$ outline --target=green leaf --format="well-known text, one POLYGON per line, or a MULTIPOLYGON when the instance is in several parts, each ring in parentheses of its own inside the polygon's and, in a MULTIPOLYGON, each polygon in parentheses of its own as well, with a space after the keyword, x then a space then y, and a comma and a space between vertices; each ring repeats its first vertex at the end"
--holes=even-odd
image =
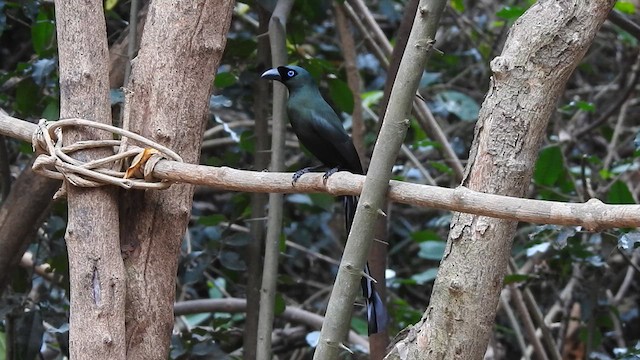
POLYGON ((636 10, 634 4, 628 1, 619 1, 621 0, 617 1, 614 7, 614 9, 626 14, 635 14, 636 10))
POLYGON ((591 332, 588 328, 582 328, 580 329, 578 337, 582 343, 588 343, 593 344, 594 347, 599 347, 602 342, 602 336, 603 338, 601 331, 597 327, 593 327, 591 332))
POLYGON ((225 216, 221 214, 216 214, 212 215, 209 215, 200 217, 197 222, 202 225, 207 226, 215 226, 226 220, 225 216))
POLYGON ((419 257, 424 259, 431 260, 441 260, 445 250, 446 243, 439 241, 426 241, 419 244, 420 250, 418 254, 419 257))
POLYGON ((526 10, 525 8, 516 6, 513 7, 509 6, 505 6, 500 10, 496 13, 496 16, 503 19, 512 21, 515 20, 521 16, 526 10))
POLYGON ((413 280, 418 284, 420 285, 424 285, 424 284, 432 281, 437 277, 438 269, 439 268, 431 268, 423 272, 412 275, 411 278, 413 280))
POLYGON ((585 101, 579 100, 577 101, 572 101, 569 103, 565 105, 560 108, 560 111, 565 113, 572 114, 577 110, 581 110, 590 113, 594 113, 596 109, 595 104, 585 101))
POLYGON ((32 43, 35 53, 41 57, 45 57, 54 51, 55 30, 55 25, 52 16, 49 15, 47 11, 42 10, 37 14, 36 20, 31 29, 32 43))
POLYGON ((113 10, 114 7, 118 4, 118 0, 105 0, 104 6, 105 8, 105 10, 109 11, 113 10))
POLYGON ((410 127, 411 131, 413 134, 414 141, 419 141, 423 140, 428 139, 428 138, 425 132, 419 124, 414 118, 411 119, 410 127))
POLYGON ((505 26, 506 22, 504 21, 494 21, 491 23, 491 27, 494 28, 500 28, 505 26))
POLYGON ((281 293, 276 293, 275 297, 274 310, 275 315, 280 315, 285 312, 286 307, 286 303, 281 293))
POLYGON ((195 314, 189 314, 184 317, 186 323, 191 327, 193 327, 201 324, 205 321, 210 318, 211 314, 209 313, 197 313, 195 314))
POLYGON ((504 277, 504 285, 506 285, 514 283, 523 282, 529 279, 530 277, 529 275, 523 274, 509 274, 504 277))
POLYGON ((38 99, 39 88, 34 82, 29 79, 20 82, 17 87, 16 91, 15 100, 15 109, 22 115, 26 116, 30 116, 34 115, 32 111, 36 110, 38 99))
POLYGON ((218 73, 215 77, 214 81, 214 85, 215 87, 220 89, 228 87, 235 84, 238 80, 236 76, 230 72, 221 72, 223 73, 218 73))
POLYGON ((59 112, 60 112, 57 99, 53 99, 51 102, 50 100, 42 113, 42 118, 44 118, 50 121, 53 121, 59 119, 59 112))
POLYGON ((252 37, 250 38, 231 38, 227 40, 227 44, 225 48, 224 58, 228 61, 235 60, 241 60, 246 61, 255 53, 257 45, 256 40, 252 37))
POLYGON ((347 84, 343 81, 339 79, 329 79, 329 93, 333 101, 339 109, 340 111, 345 112, 351 114, 354 108, 354 102, 353 95, 350 89, 347 84))
POLYGON ((248 130, 247 131, 243 131, 240 136, 240 138, 239 147, 244 151, 250 153, 254 153, 255 151, 255 139, 254 134, 252 131, 248 130))
POLYGON ((452 0, 450 4, 453 9, 460 13, 464 12, 465 8, 463 0, 452 0))
POLYGON ((419 243, 427 241, 441 241, 440 237, 436 232, 429 230, 420 230, 422 231, 417 231, 412 233, 410 238, 414 241, 419 243))
POLYGON ((607 203, 612 204, 635 204, 634 198, 629 190, 627 184, 619 180, 616 180, 612 185, 609 190, 607 198, 607 203))
POLYGON ((462 120, 470 122, 477 120, 480 107, 474 99, 461 92, 453 90, 447 90, 438 93, 435 97, 435 100, 441 103, 448 112, 453 114, 462 120))
POLYGON ((285 253, 287 248, 286 241, 286 236, 284 232, 282 232, 280 236, 279 243, 279 249, 281 253, 285 253))
POLYGON ((553 146, 542 149, 541 151, 534 170, 534 180, 537 184, 545 186, 551 186, 555 184, 563 173, 564 169, 561 150, 559 146, 553 146))
POLYGON ((355 332, 359 334, 364 335, 368 333, 368 325, 364 318, 357 316, 353 316, 351 319, 351 327, 355 332))
POLYGON ((442 162, 432 161, 430 161, 429 164, 431 166, 437 170, 442 173, 448 174, 452 174, 454 172, 453 171, 449 166, 442 162))
POLYGON ((365 92, 361 94, 362 102, 363 106, 369 108, 370 108, 374 105, 375 105, 382 99, 383 95, 383 91, 379 90, 375 90, 373 91, 365 92))
POLYGON ((225 296, 221 289, 226 289, 226 281, 224 278, 220 277, 213 280, 213 281, 209 280, 207 283, 208 288, 208 292, 209 298, 214 299, 219 299, 224 297, 225 296))
POLYGON ((337 70, 330 61, 321 58, 313 57, 304 61, 306 62, 299 64, 303 67, 311 74, 314 79, 319 80, 322 76, 324 74, 336 73, 337 70))
POLYGON ((631 47, 637 47, 638 45, 638 39, 634 36, 627 32, 615 26, 614 30, 616 31, 618 40, 623 44, 628 46, 631 47))
POLYGON ((1 360, 4 360, 4 357, 6 353, 6 339, 5 334, 4 332, 0 332, 0 352, 1 360))

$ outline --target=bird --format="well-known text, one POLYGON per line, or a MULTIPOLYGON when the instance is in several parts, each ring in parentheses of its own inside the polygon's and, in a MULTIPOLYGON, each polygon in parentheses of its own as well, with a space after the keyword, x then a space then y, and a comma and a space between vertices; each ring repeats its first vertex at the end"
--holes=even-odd
MULTIPOLYGON (((323 175, 324 182, 335 172, 343 170, 362 175, 364 174, 363 168, 352 140, 344 128, 340 119, 334 110, 323 98, 315 81, 309 72, 300 66, 288 65, 269 69, 262 74, 260 78, 280 82, 287 87, 289 94, 287 102, 287 114, 294 132, 305 148, 325 166, 330 169, 323 175)), ((388 315, 385 307, 377 291, 367 263, 364 270, 366 275, 362 277, 361 286, 366 305, 368 329, 369 335, 385 331, 388 321, 388 315)), ((343 202, 345 214, 345 227, 348 235, 351 227, 357 206, 358 197, 354 196, 343 196, 343 202)), ((301 169, 294 173, 292 180, 293 185, 304 174, 320 166, 301 169)))

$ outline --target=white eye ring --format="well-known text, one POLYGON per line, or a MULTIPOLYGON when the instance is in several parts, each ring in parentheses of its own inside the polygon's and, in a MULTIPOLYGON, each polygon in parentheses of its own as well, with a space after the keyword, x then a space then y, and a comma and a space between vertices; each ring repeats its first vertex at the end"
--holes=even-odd
POLYGON ((290 70, 287 72, 287 76, 290 77, 296 76, 294 75, 296 74, 295 71, 291 70, 290 70))

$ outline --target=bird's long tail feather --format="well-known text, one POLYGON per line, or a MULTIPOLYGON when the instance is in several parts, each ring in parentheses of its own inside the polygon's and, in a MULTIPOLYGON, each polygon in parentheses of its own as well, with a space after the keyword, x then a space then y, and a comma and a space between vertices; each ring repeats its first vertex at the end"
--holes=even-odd
MULTIPOLYGON (((367 312, 368 331, 369 335, 381 332, 385 330, 388 322, 388 315, 386 309, 382 300, 375 288, 374 282, 372 279, 368 263, 366 263, 364 271, 367 276, 362 278, 361 283, 362 290, 367 312)), ((356 196, 344 196, 345 226, 348 234, 350 231, 354 216, 356 211, 358 199, 356 196)))

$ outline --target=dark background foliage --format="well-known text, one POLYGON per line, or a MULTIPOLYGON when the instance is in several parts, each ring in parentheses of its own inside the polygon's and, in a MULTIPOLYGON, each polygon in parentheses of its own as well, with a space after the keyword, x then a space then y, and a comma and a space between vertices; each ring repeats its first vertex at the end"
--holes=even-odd
MULTIPOLYGON (((640 141, 637 118, 640 108, 635 86, 638 78, 638 38, 607 21, 581 65, 571 79, 548 129, 529 192, 531 198, 581 203, 593 197, 615 204, 636 204, 640 193, 638 163, 640 141)), ((632 228, 589 233, 580 228, 521 224, 513 249, 513 261, 520 275, 509 275, 505 282, 531 291, 543 315, 560 305, 561 315, 553 319, 551 329, 567 357, 604 359, 627 358, 640 352, 638 314, 638 235, 632 228)), ((531 5, 532 1, 506 1, 455 0, 450 3, 438 33, 437 48, 423 74, 420 91, 461 159, 466 159, 472 141, 474 124, 491 76, 488 64, 500 52, 510 25, 531 5)), ((68 272, 64 238, 66 203, 57 201, 28 250, 34 261, 17 269, 0 302, 0 360, 9 346, 22 358, 33 359, 40 351, 45 359, 59 358, 67 352, 68 272), (34 265, 49 264, 62 280, 55 283, 34 273, 34 265)), ((190 226, 185 236, 177 280, 177 301, 204 298, 244 297, 247 263, 243 256, 246 245, 253 241, 247 230, 251 220, 249 195, 199 187, 196 192, 190 226)), ((57 119, 59 114, 54 9, 52 1, 0 1, 0 106, 15 116, 36 122, 40 118, 57 119)), ((256 6, 269 6, 269 1, 238 3, 211 101, 211 117, 202 151, 201 163, 254 170, 255 157, 252 103, 270 100, 253 98, 252 86, 266 66, 255 59, 258 36, 256 6)), ((287 304, 323 314, 337 266, 324 257, 339 261, 344 239, 340 205, 327 194, 294 194, 285 196, 285 214, 277 302, 281 312, 287 304)), ((392 317, 391 334, 419 320, 427 303, 448 232, 450 213, 393 204, 389 216, 388 300, 392 317)), ((326 97, 350 127, 354 105, 346 77, 331 2, 297 1, 287 26, 289 59, 310 70, 326 97)), ((232 356, 242 345, 243 314, 219 313, 177 317, 171 357, 177 359, 232 356)), ((365 113, 367 156, 371 153, 377 126, 372 114, 377 114, 386 75, 382 65, 365 47, 362 34, 354 31, 365 113)), ((414 119, 405 143, 441 187, 457 186, 451 171, 438 153, 439 144, 429 139, 414 119)), ((0 137, 3 195, 33 155, 29 144, 0 137)), ((499 313, 492 343, 497 358, 509 359, 523 356, 515 338, 517 332, 503 308, 499 313)), ((406 2, 397 0, 379 0, 367 2, 386 35, 394 42, 406 2)), ((110 0, 105 3, 110 45, 118 42, 127 26, 129 1, 110 0)), ((285 345, 274 345, 275 352, 284 357, 305 358, 312 352, 305 338, 310 330, 292 334, 285 345)), ((290 133, 287 143, 287 168, 291 171, 316 163, 300 147, 290 133)), ((393 173, 397 179, 426 184, 426 180, 409 159, 400 155, 393 173)), ((615 9, 631 20, 638 20, 633 2, 619 1, 615 9)), ((366 335, 366 324, 360 307, 352 321, 353 329, 366 335)), ((111 89, 115 117, 119 114, 123 89, 111 89)), ((292 325, 276 319, 276 329, 292 325)))

